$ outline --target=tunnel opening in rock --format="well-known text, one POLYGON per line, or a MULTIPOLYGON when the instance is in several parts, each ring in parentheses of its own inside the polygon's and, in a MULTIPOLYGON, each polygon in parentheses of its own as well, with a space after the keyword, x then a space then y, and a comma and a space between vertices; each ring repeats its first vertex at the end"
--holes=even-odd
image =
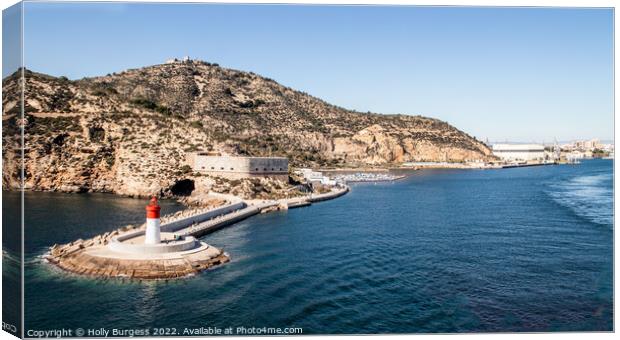
POLYGON ((52 143, 58 146, 62 146, 65 142, 67 138, 69 135, 65 133, 64 133, 55 137, 52 141, 52 143))
POLYGON ((105 136, 105 130, 101 127, 91 127, 90 126, 89 131, 90 140, 94 142, 101 142, 104 140, 105 136))
POLYGON ((188 179, 184 179, 176 182, 175 183, 170 189, 170 191, 173 195, 178 196, 187 196, 191 195, 191 194, 195 188, 195 184, 193 180, 188 179))

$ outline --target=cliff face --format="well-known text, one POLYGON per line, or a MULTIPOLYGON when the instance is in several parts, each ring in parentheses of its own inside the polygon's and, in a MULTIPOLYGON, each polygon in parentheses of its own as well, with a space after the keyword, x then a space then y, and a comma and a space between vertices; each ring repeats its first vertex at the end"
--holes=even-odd
POLYGON ((459 161, 488 159, 491 153, 484 144, 442 121, 418 116, 360 113, 338 107, 255 74, 222 68, 217 65, 198 61, 189 61, 135 69, 116 74, 73 81, 25 71, 25 120, 19 121, 19 84, 16 75, 4 78, 3 107, 3 188, 15 188, 19 182, 19 125, 24 124, 25 185, 29 190, 98 191, 135 195, 174 192, 176 182, 193 176, 185 161, 185 153, 198 150, 213 150, 242 155, 275 155, 288 157, 293 166, 352 166, 394 164, 407 161, 459 161))

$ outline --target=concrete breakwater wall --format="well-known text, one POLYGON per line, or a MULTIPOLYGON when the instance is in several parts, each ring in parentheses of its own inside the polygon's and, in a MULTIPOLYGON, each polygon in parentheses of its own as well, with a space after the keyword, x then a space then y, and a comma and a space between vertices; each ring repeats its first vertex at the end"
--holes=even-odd
POLYGON ((294 201, 290 202, 287 204, 287 208, 290 209, 304 207, 311 205, 311 202, 307 201, 308 200, 304 200, 302 201, 294 201))
POLYGON ((63 245, 54 245, 45 257, 51 263, 67 271, 82 275, 98 277, 124 277, 147 280, 177 278, 194 274, 201 271, 230 261, 230 257, 223 251, 198 240, 196 238, 215 231, 249 217, 276 207, 285 206, 296 207, 340 197, 349 191, 348 186, 325 193, 292 200, 275 200, 252 205, 240 200, 212 209, 194 209, 184 212, 162 217, 161 232, 182 237, 161 246, 161 252, 153 248, 160 245, 148 245, 130 239, 144 237, 144 226, 129 226, 86 240, 79 240, 63 245))
POLYGON ((316 202, 328 200, 336 198, 342 196, 348 192, 350 190, 348 186, 345 186, 344 188, 326 193, 322 194, 312 194, 307 200, 310 202, 316 202))
MULTIPOLYGON (((274 201, 253 206, 247 206, 242 209, 235 210, 225 215, 221 214, 218 218, 213 218, 197 225, 193 225, 183 230, 178 230, 180 235, 191 235, 197 237, 199 237, 218 230, 226 226, 230 225, 254 215, 258 214, 262 211, 272 211, 269 209, 282 204, 278 201, 274 201)), ((347 186, 323 194, 311 195, 305 199, 293 201, 286 203, 288 208, 293 208, 307 206, 314 202, 324 201, 336 198, 345 194, 349 191, 349 187, 347 186)))
POLYGON ((167 223, 161 225, 161 232, 174 232, 183 228, 185 228, 193 224, 200 223, 213 218, 217 216, 224 215, 228 214, 237 210, 245 208, 246 204, 243 202, 236 202, 220 207, 195 215, 184 218, 167 223))
POLYGON ((254 215, 258 214, 260 212, 260 208, 256 206, 249 206, 237 211, 231 212, 226 215, 220 216, 204 222, 197 225, 193 225, 183 230, 179 230, 179 235, 191 235, 197 237, 202 236, 220 229, 226 226, 230 225, 254 215))

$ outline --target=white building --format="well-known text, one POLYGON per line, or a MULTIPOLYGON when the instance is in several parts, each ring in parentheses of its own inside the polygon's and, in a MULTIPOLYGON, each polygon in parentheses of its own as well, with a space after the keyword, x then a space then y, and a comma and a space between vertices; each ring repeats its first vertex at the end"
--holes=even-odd
POLYGON ((303 168, 298 170, 298 171, 308 182, 313 184, 316 183, 320 183, 320 184, 333 186, 336 185, 336 181, 331 179, 327 176, 324 176, 321 172, 315 171, 311 169, 305 168, 303 168))
POLYGON ((323 176, 321 172, 315 171, 311 169, 307 168, 302 168, 297 171, 307 180, 310 181, 321 180, 323 176))
POLYGON ((545 150, 543 145, 537 144, 494 144, 492 148, 494 155, 500 158, 505 161, 541 161, 545 159, 545 150))

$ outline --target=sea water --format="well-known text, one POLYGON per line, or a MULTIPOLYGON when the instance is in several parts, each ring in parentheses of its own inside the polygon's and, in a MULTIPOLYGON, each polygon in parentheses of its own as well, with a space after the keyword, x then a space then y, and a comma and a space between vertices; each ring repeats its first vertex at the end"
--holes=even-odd
MULTIPOLYGON (((170 335, 201 334, 204 329, 301 328, 304 334, 478 332, 515 331, 610 331, 613 325, 613 160, 588 160, 580 164, 493 170, 426 170, 407 172, 408 178, 393 182, 353 184, 347 196, 289 211, 258 215, 202 238, 229 253, 233 261, 190 278, 168 282, 136 282, 125 280, 97 280, 66 274, 41 261, 40 257, 51 245, 89 237, 129 223, 143 222, 146 201, 99 194, 26 193, 25 329, 39 330, 63 328, 134 330, 165 330, 170 335)), ((4 192, 5 206, 19 207, 18 194, 4 192)), ((183 208, 174 202, 164 202, 164 214, 183 208)))

